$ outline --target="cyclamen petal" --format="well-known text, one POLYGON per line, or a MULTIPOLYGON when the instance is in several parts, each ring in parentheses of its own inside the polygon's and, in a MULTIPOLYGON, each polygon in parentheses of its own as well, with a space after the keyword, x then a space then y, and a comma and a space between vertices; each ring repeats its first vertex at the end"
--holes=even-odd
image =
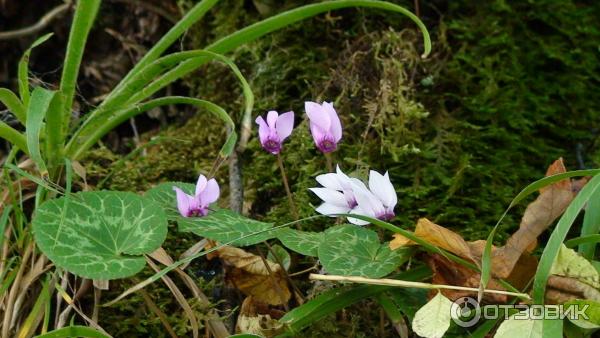
POLYGON ((329 215, 332 217, 336 217, 335 214, 342 214, 347 213, 351 210, 350 209, 346 207, 335 205, 327 203, 323 203, 318 207, 315 210, 319 213, 323 215, 329 215))
POLYGON ((197 196, 206 188, 207 184, 207 179, 204 175, 200 175, 197 181, 196 187, 195 190, 195 195, 197 196))
POLYGON ((307 101, 305 104, 305 110, 308 117, 311 123, 325 131, 328 131, 331 125, 330 117, 328 113, 324 111, 322 106, 316 102, 307 101))
POLYGON ((205 204, 208 206, 208 205, 218 200, 220 193, 220 189, 218 184, 216 180, 214 178, 207 181, 206 188, 201 192, 200 196, 200 200, 205 204))
POLYGON ((176 193, 177 209, 183 217, 204 216, 209 213, 209 205, 217 200, 220 193, 220 189, 215 179, 207 180, 204 175, 200 175, 195 188, 195 195, 187 195, 184 191, 177 187, 172 187, 176 193))
POLYGON ((310 121, 309 125, 314 142, 318 149, 325 153, 334 152, 337 148, 337 144, 342 136, 342 126, 336 111, 331 103, 323 102, 320 106, 318 103, 307 101, 305 104, 305 111, 310 121))
POLYGON ((287 137, 289 137, 293 131, 294 121, 294 113, 291 111, 280 115, 276 123, 276 131, 282 143, 287 137))
POLYGON ((333 190, 325 188, 309 188, 314 193, 326 203, 334 205, 343 207, 347 207, 346 199, 343 193, 333 190))
POLYGON ((331 189, 340 191, 343 190, 342 184, 338 178, 338 174, 334 173, 328 173, 326 174, 318 175, 316 178, 317 182, 323 186, 323 187, 331 189))
MULTIPOLYGON (((321 214, 348 213, 366 216, 383 220, 388 220, 394 217, 394 208, 397 202, 397 197, 394 188, 389 179, 389 173, 382 175, 374 171, 370 172, 369 184, 370 190, 365 183, 355 177, 350 177, 344 173, 339 166, 336 166, 336 172, 319 175, 316 179, 324 187, 320 188, 309 188, 325 202, 315 210, 321 214)), ((353 217, 348 217, 348 222, 359 225, 364 225, 370 223, 353 217)))
POLYGON ((259 139, 261 143, 262 144, 263 144, 268 141, 267 140, 269 135, 269 128, 267 124, 264 120, 263 117, 259 116, 255 121, 259 126, 259 139))
MULTIPOLYGON (((369 222, 357 218, 351 217, 349 217, 347 218, 349 222, 356 225, 363 226, 369 224, 369 222)), ((362 215, 364 215, 365 214, 359 206, 358 206, 348 212, 351 214, 362 215)))
POLYGON ((332 104, 327 102, 323 102, 323 108, 325 112, 329 115, 330 124, 330 129, 336 143, 339 142, 342 137, 342 128, 340 120, 332 104))
POLYGON ((275 111, 269 111, 267 114, 267 124, 270 129, 275 129, 277 120, 278 118, 278 113, 275 111))
POLYGON ((260 115, 255 121, 259 126, 259 139, 261 144, 264 149, 273 154, 277 154, 281 151, 283 142, 291 133, 293 129, 294 117, 293 112, 288 112, 279 116, 276 111, 269 111, 266 118, 266 122, 260 115))
POLYGON ((378 172, 371 170, 369 177, 369 188, 372 193, 382 202, 385 207, 393 209, 397 202, 397 195, 395 190, 390 180, 387 172, 383 175, 379 174, 378 172))
POLYGON ((183 217, 188 217, 188 216, 190 212, 190 202, 193 198, 192 196, 188 195, 179 188, 175 187, 173 187, 173 188, 176 193, 177 204, 178 210, 183 217))

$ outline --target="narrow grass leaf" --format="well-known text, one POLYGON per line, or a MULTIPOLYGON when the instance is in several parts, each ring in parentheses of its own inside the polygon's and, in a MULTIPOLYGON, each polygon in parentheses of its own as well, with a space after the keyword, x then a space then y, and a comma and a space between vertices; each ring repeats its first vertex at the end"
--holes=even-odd
MULTIPOLYGON (((600 233, 600 189, 595 194, 591 196, 585 211, 581 232, 581 236, 584 237, 590 235, 595 235, 600 233)), ((593 259, 595 254, 597 242, 593 243, 591 242, 579 245, 578 251, 586 258, 589 259, 593 259)))
POLYGON ((77 337, 100 338, 112 338, 96 330, 89 327, 83 326, 70 326, 56 330, 38 336, 35 338, 68 338, 77 337))
MULTIPOLYGON (((26 108, 29 104, 30 95, 29 86, 29 61, 32 50, 36 47, 40 45, 52 37, 54 33, 49 33, 40 37, 34 41, 31 45, 25 52, 19 61, 18 66, 18 75, 19 93, 22 103, 26 108)), ((20 121, 25 125, 25 119, 20 121)))
POLYGON ((553 264, 565 239, 567 234, 579 213, 590 199, 600 188, 600 176, 596 175, 582 189, 571 203, 560 219, 557 225, 551 235, 540 259, 533 284, 533 299, 536 304, 544 304, 544 299, 547 281, 553 264))
POLYGON ((15 117, 20 121, 22 125, 25 125, 26 119, 26 107, 13 92, 8 89, 4 88, 0 88, 0 102, 4 104, 15 117))
POLYGON ((43 177, 47 175, 47 170, 46 165, 41 153, 40 140, 40 136, 43 125, 43 122, 50 105, 56 93, 56 92, 45 89, 41 87, 36 87, 33 91, 27 111, 26 133, 27 139, 27 145, 32 159, 36 164, 40 173, 43 177))
POLYGON ((541 189, 562 180, 582 176, 592 176, 600 173, 600 169, 592 169, 590 170, 583 170, 571 171, 559 174, 548 176, 538 180, 528 185, 515 196, 494 227, 486 240, 486 245, 482 257, 481 267, 482 271, 480 281, 480 286, 478 294, 478 299, 481 300, 482 294, 482 290, 486 288, 491 276, 491 268, 492 262, 491 251, 495 234, 501 223, 511 209, 523 200, 528 196, 541 189))

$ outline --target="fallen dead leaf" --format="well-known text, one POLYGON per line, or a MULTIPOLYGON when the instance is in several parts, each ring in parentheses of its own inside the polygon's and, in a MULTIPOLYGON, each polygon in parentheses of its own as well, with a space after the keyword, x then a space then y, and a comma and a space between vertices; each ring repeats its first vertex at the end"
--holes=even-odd
POLYGON ((246 333, 259 335, 265 337, 273 337, 281 333, 282 333, 284 325, 278 321, 285 313, 282 311, 276 309, 272 309, 268 304, 259 301, 255 298, 249 295, 242 303, 237 321, 236 328, 238 333, 246 333))
MULTIPOLYGON (((452 261, 438 254, 431 254, 426 257, 426 262, 433 272, 432 283, 437 284, 472 287, 479 288, 480 274, 470 269, 452 261)), ((473 291, 467 291, 443 289, 441 291, 444 296, 453 301, 462 297, 476 297, 477 293, 473 291)), ((505 303, 508 297, 505 295, 486 293, 483 298, 484 302, 499 303, 505 303)), ((501 285, 494 280, 490 280, 487 289, 505 290, 501 285)))
POLYGON ((244 293, 249 296, 253 296, 255 300, 269 304, 274 305, 286 304, 292 296, 283 270, 280 265, 270 261, 261 259, 261 257, 235 247, 226 246, 217 250, 216 253, 225 265, 225 271, 226 281, 244 293))
MULTIPOLYGON (((430 221, 426 218, 422 218, 418 220, 415 230, 414 235, 425 241, 426 241, 435 246, 441 248, 461 257, 477 262, 473 256, 467 242, 458 234, 446 228, 436 224, 430 221)), ((416 244, 416 243, 399 234, 395 234, 393 239, 389 244, 391 249, 393 250, 403 246, 412 245, 416 244)))
POLYGON ((547 286, 548 286, 545 296, 547 303, 556 304, 561 304, 571 300, 580 299, 588 299, 598 301, 600 301, 600 291, 589 285, 574 278, 552 275, 548 280, 547 286))
MULTIPOLYGON (((543 188, 540 191, 540 195, 531 203, 528 206, 521 221, 519 229, 509 238, 504 247, 497 249, 492 259, 493 265, 493 274, 499 278, 505 278, 509 276, 516 263, 524 252, 533 245, 535 245, 538 236, 544 231, 563 213, 575 196, 573 185, 569 179, 565 179, 543 188)), ((566 172, 562 158, 559 158, 547 169, 546 176, 549 176, 566 172)))
POLYGON ((416 244, 416 243, 398 233, 394 233, 396 234, 393 234, 393 239, 389 242, 389 246, 391 250, 395 250, 399 248, 407 246, 416 244))

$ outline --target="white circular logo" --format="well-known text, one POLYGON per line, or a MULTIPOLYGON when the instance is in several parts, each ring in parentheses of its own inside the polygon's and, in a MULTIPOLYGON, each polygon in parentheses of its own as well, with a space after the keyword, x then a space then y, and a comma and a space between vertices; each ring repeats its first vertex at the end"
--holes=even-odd
POLYGON ((474 298, 468 297, 463 297, 454 301, 451 307, 451 317, 454 322, 459 326, 468 328, 474 326, 479 320, 481 316, 481 309, 478 303, 474 298))

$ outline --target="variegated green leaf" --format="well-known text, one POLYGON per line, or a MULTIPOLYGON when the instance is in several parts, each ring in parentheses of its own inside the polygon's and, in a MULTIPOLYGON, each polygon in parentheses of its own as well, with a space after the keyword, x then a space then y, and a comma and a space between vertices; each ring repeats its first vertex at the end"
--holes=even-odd
POLYGON ((162 244, 167 235, 167 219, 161 208, 155 203, 136 194, 127 192, 99 191, 95 192, 83 192, 45 202, 36 211, 32 224, 36 242, 43 253, 58 266, 80 276, 92 279, 113 279, 131 276, 140 271, 145 265, 145 259, 141 255, 152 252, 162 244))
POLYGON ((241 246, 252 245, 274 237, 276 234, 275 230, 251 235, 255 233, 270 229, 274 226, 270 223, 260 222, 243 216, 230 210, 214 208, 207 216, 201 217, 182 217, 177 210, 176 196, 173 187, 177 186, 187 193, 192 195, 195 188, 193 184, 174 182, 168 182, 159 185, 148 191, 145 196, 161 204, 165 210, 169 219, 177 222, 179 227, 179 231, 186 232, 192 232, 200 236, 224 243, 228 243, 233 241, 232 245, 241 246))
POLYGON ((318 256, 325 269, 328 273, 335 274, 376 278, 383 277, 394 271, 397 267, 405 262, 409 257, 412 250, 408 249, 399 249, 391 251, 387 243, 381 244, 376 232, 365 228, 353 225, 341 225, 330 229, 325 232, 324 239, 320 244, 318 250, 318 256))
POLYGON ((315 257, 318 256, 318 248, 324 237, 324 233, 308 232, 287 228, 282 228, 277 233, 277 237, 282 243, 285 246, 289 249, 306 256, 311 256, 315 257))

